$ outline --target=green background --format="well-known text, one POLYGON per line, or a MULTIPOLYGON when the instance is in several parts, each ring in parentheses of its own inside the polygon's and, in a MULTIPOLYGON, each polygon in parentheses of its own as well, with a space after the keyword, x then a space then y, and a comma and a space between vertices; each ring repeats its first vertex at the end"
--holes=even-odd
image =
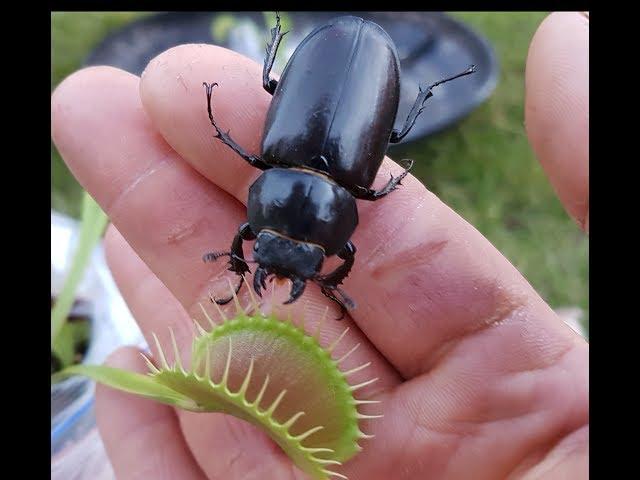
MULTIPOLYGON (((522 273, 552 307, 579 306, 586 312, 585 325, 588 329, 588 239, 568 216, 555 195, 529 145, 524 128, 524 71, 529 42, 546 13, 452 13, 489 39, 496 51, 501 69, 498 85, 492 97, 454 128, 402 149, 402 156, 416 159, 414 173, 437 195, 486 236, 522 273)), ((65 77, 80 67, 84 59, 107 33, 143 15, 139 13, 52 13, 52 90, 65 77)), ((80 188, 69 172, 52 144, 51 149, 52 175, 52 208, 77 217, 81 206, 80 188)))

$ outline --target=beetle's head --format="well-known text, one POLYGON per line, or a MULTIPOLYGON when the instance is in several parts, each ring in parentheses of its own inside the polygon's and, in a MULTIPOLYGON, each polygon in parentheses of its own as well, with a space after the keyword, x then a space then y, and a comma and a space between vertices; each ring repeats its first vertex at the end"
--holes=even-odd
POLYGON ((317 245, 288 238, 271 231, 263 230, 258 235, 254 245, 254 260, 260 265, 254 276, 254 289, 258 295, 261 295, 261 287, 266 289, 266 279, 269 275, 273 274, 280 278, 289 278, 292 282, 290 297, 285 303, 291 303, 303 294, 307 280, 315 276, 322 267, 324 256, 324 250, 317 245))

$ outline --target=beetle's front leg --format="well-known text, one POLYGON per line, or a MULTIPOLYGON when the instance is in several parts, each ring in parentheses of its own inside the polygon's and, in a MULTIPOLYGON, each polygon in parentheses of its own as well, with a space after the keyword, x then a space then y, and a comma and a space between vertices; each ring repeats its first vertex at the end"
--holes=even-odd
POLYGON ((270 79, 270 73, 276 58, 277 50, 282 39, 288 32, 280 33, 281 28, 279 15, 276 12, 276 26, 271 31, 271 43, 267 44, 266 50, 266 54, 263 66, 263 88, 272 95, 274 93, 278 83, 275 79, 270 79))
POLYGON ((355 304, 352 299, 347 296, 338 286, 348 275, 354 263, 355 259, 356 248, 352 242, 348 241, 346 245, 337 253, 338 257, 344 260, 343 264, 327 275, 316 276, 314 280, 321 288, 322 293, 340 306, 341 310, 341 315, 339 319, 343 317, 346 310, 355 308, 355 304), (336 292, 343 298, 338 298, 334 292, 336 292))
POLYGON ((427 99, 433 96, 432 89, 439 85, 464 76, 474 73, 476 70, 475 65, 471 65, 468 69, 456 75, 439 81, 423 89, 423 87, 419 85, 419 93, 401 131, 393 129, 389 142, 392 143, 398 143, 408 134, 414 125, 418 117, 424 109, 424 104, 427 99))
POLYGON ((226 133, 221 130, 216 123, 213 117, 211 101, 213 87, 219 85, 215 82, 211 84, 204 83, 206 91, 208 106, 208 113, 210 121, 216 131, 216 137, 220 139, 224 144, 228 146, 244 159, 251 165, 262 170, 266 170, 272 167, 261 160, 259 157, 249 154, 231 138, 228 130, 226 133))
POLYGON ((341 283, 348 275, 354 263, 355 259, 356 247, 351 241, 348 241, 337 254, 338 257, 345 261, 333 271, 326 275, 320 275, 315 278, 317 282, 328 288, 334 288, 341 283))
POLYGON ((364 187, 356 186, 351 189, 351 192, 354 197, 365 200, 374 201, 379 200, 394 190, 400 185, 402 180, 404 179, 411 169, 413 165, 413 160, 407 159, 402 161, 405 162, 405 171, 397 177, 392 176, 385 186, 380 190, 378 191, 364 187))
MULTIPOLYGON (((241 225, 233 240, 230 252, 211 252, 204 255, 202 259, 206 262, 212 262, 223 256, 228 256, 230 257, 228 270, 235 273, 240 277, 240 281, 235 290, 236 295, 244 283, 244 274, 251 272, 245 260, 242 245, 244 240, 254 240, 256 236, 251 229, 248 222, 241 225)), ((233 295, 222 299, 211 299, 222 306, 232 300, 233 295)))

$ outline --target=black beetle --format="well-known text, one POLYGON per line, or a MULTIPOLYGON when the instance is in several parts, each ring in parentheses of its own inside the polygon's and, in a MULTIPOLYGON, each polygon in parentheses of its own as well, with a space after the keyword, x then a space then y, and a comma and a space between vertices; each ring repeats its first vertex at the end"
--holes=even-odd
MULTIPOLYGON (((247 153, 214 122, 211 104, 212 89, 216 84, 206 85, 209 117, 218 138, 253 166, 265 171, 250 187, 247 205, 249 221, 240 226, 229 252, 212 252, 203 256, 204 261, 213 261, 222 256, 230 256, 229 270, 241 276, 236 292, 242 287, 245 273, 250 271, 242 249, 243 240, 254 240, 254 260, 259 266, 254 275, 254 289, 259 296, 268 275, 291 279, 292 286, 288 303, 295 301, 303 292, 308 280, 318 283, 324 295, 339 303, 344 313, 345 307, 354 308, 354 303, 339 287, 353 266, 356 249, 350 239, 358 223, 357 199, 375 201, 393 191, 408 173, 413 162, 409 160, 402 175, 392 178, 378 192, 371 187, 390 143, 397 143, 411 130, 434 86, 474 72, 473 65, 463 72, 421 89, 401 131, 393 129, 398 107, 400 86, 400 63, 395 46, 386 32, 375 23, 351 16, 339 17, 316 29, 303 40, 291 57, 279 81, 269 79, 279 43, 285 34, 280 32, 280 18, 276 13, 276 26, 272 29, 263 68, 263 88, 273 96, 267 115, 260 157, 247 153), (335 254, 345 262, 326 275, 320 274, 324 258, 335 254)), ((230 298, 214 300, 220 304, 229 303, 230 298)))

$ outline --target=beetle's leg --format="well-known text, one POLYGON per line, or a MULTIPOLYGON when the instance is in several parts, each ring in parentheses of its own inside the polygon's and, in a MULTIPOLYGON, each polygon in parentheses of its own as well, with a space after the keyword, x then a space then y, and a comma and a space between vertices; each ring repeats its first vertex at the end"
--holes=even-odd
MULTIPOLYGON (((212 252, 208 253, 203 256, 203 261, 208 262, 214 261, 223 256, 228 256, 230 257, 228 270, 235 273, 240 277, 240 281, 235 290, 236 294, 240 289, 244 281, 244 273, 251 272, 245 260, 242 246, 243 240, 252 240, 256 238, 248 222, 241 225, 233 240, 230 252, 212 252)), ((226 298, 220 299, 211 299, 221 305, 228 303, 233 299, 233 295, 226 298)))
POLYGON ((341 310, 341 315, 338 320, 342 319, 348 308, 355 309, 355 304, 338 286, 348 275, 354 263, 355 258, 356 248, 352 242, 348 241, 346 245, 337 253, 338 257, 344 260, 343 264, 338 267, 329 274, 315 277, 314 281, 320 285, 322 293, 340 306, 341 310), (341 295, 342 299, 340 299, 332 292, 337 292, 341 295))
POLYGON ((282 39, 288 32, 280 33, 281 28, 279 16, 276 11, 276 26, 271 31, 271 43, 268 43, 266 49, 266 54, 263 66, 263 88, 272 95, 274 93, 278 83, 276 80, 269 78, 270 73, 276 57, 278 47, 282 39))
POLYGON ((352 187, 350 191, 354 197, 365 200, 374 201, 382 198, 397 188, 409 172, 413 165, 413 160, 405 159, 405 168, 404 172, 397 177, 393 177, 393 175, 384 187, 379 191, 358 186, 352 187))
POLYGON ((355 259, 356 248, 352 242, 348 241, 337 254, 337 256, 345 261, 333 271, 325 275, 319 275, 315 279, 325 287, 332 288, 337 287, 348 275, 354 263, 355 259))
POLYGON ((419 93, 401 131, 395 130, 392 131, 389 143, 398 143, 407 135, 414 125, 418 117, 424 109, 424 104, 429 97, 433 96, 432 89, 437 86, 455 79, 474 73, 476 69, 475 65, 471 65, 468 69, 456 75, 439 81, 423 89, 423 87, 419 85, 419 93))
POLYGON ((271 168, 271 166, 262 161, 259 157, 249 154, 231 138, 228 130, 226 133, 221 130, 216 123, 213 117, 211 101, 213 87, 219 85, 215 82, 210 85, 206 83, 202 84, 205 85, 208 104, 208 113, 211 123, 216 131, 215 137, 220 139, 224 144, 228 146, 233 150, 251 165, 262 170, 265 170, 271 168))
POLYGON ((335 320, 341 320, 344 316, 348 309, 355 309, 355 302, 343 292, 340 288, 336 287, 335 289, 329 289, 321 286, 321 292, 327 297, 339 305, 341 312, 340 316, 335 320), (337 292, 341 295, 342 299, 338 298, 333 292, 337 292))

